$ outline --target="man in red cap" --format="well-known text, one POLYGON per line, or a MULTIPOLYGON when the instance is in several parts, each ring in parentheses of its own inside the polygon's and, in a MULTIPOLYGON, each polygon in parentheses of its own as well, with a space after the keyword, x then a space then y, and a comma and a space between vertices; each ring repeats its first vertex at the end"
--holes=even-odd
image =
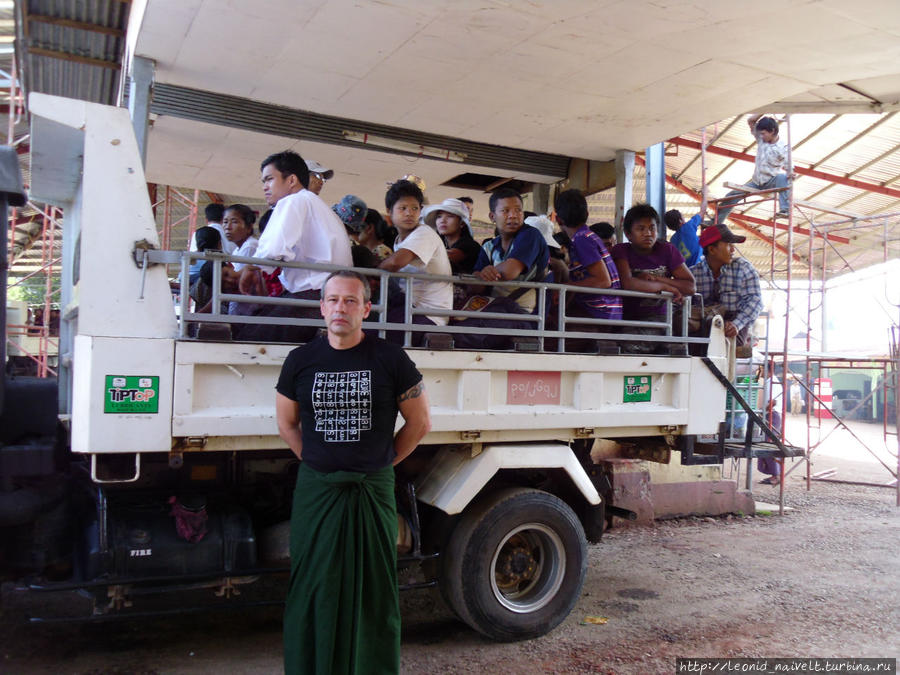
POLYGON ((749 331, 763 307, 758 273, 750 262, 743 258, 734 258, 734 243, 744 243, 747 237, 735 235, 725 225, 716 225, 702 229, 699 240, 705 258, 690 268, 696 282, 696 292, 702 295, 706 316, 721 314, 725 320, 725 336, 737 338, 737 345, 750 347, 748 339, 749 331))

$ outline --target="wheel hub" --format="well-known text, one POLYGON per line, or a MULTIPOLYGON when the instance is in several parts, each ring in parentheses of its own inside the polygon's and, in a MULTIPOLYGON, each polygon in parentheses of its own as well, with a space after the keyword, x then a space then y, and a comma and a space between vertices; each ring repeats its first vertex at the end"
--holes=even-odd
POLYGON ((501 540, 494 553, 491 563, 492 568, 491 585, 495 600, 506 609, 519 614, 534 612, 548 605, 557 594, 565 577, 566 552, 559 534, 546 524, 528 521, 519 525, 501 540))
POLYGON ((504 589, 515 588, 523 582, 532 579, 537 569, 538 563, 533 554, 531 549, 521 544, 509 546, 509 544, 502 549, 497 561, 496 574, 496 581, 499 588, 504 589))

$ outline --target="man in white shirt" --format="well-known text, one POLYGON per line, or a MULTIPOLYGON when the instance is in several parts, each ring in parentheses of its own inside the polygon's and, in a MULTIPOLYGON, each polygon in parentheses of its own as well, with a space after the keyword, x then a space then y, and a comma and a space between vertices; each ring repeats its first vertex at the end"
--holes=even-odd
MULTIPOLYGON (((221 236, 223 251, 227 254, 232 254, 237 248, 233 243, 227 240, 225 232, 222 223, 225 207, 221 204, 215 203, 211 203, 205 207, 205 216, 208 226, 217 230, 221 236)), ((197 246, 195 237, 191 236, 189 251, 197 251, 197 246)))
MULTIPOLYGON (((420 273, 450 277, 452 273, 450 262, 443 242, 435 230, 419 221, 424 198, 422 191, 413 182, 402 180, 391 185, 385 197, 385 204, 392 223, 399 233, 394 245, 395 252, 381 263, 378 267, 394 272, 420 273)), ((415 278, 412 282, 412 304, 414 308, 424 309, 451 310, 453 301, 453 286, 449 281, 420 280, 415 278)), ((448 323, 448 317, 435 315, 431 316, 414 315, 413 324, 444 326, 448 323)), ((392 301, 388 316, 390 321, 404 321, 404 309, 402 304, 392 301)))
POLYGON ((305 162, 309 172, 309 180, 308 189, 319 196, 326 181, 330 180, 334 176, 334 171, 325 167, 313 159, 305 162))
MULTIPOLYGON (((296 152, 285 151, 268 156, 261 164, 261 177, 266 202, 275 206, 266 228, 260 237, 255 257, 294 262, 324 263, 348 267, 352 266, 351 250, 344 226, 329 206, 316 195, 306 189, 309 177, 306 163, 296 152)), ((278 268, 277 280, 273 269, 248 265, 241 270, 240 289, 243 294, 274 296, 318 301, 320 289, 329 273, 288 267, 278 268)), ((239 339, 246 341, 306 342, 317 333, 317 327, 278 326, 245 324, 240 326, 239 339)), ((319 319, 318 307, 301 308, 262 304, 254 308, 254 315, 319 319)))

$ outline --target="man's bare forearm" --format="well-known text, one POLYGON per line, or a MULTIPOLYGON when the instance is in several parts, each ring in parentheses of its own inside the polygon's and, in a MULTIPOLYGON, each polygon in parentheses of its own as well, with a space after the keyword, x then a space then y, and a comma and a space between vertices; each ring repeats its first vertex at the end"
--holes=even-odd
POLYGON ((667 279, 667 283, 679 291, 683 295, 694 295, 696 288, 694 279, 680 279, 674 278, 672 279, 667 279))
POLYGON ((394 447, 396 455, 393 464, 398 464, 411 454, 431 428, 430 413, 427 396, 424 387, 424 383, 421 381, 398 397, 398 406, 405 423, 398 431, 394 439, 394 447))
POLYGON ((287 444, 298 459, 302 459, 302 435, 300 429, 298 428, 289 429, 279 428, 279 435, 287 444))
POLYGON ((418 420, 407 421, 400 429, 397 433, 394 440, 394 445, 396 456, 393 462, 394 465, 398 464, 415 450, 419 443, 430 430, 430 420, 418 420))
POLYGON ((276 422, 280 436, 299 459, 302 459, 302 435, 299 404, 295 401, 278 392, 276 396, 276 422))

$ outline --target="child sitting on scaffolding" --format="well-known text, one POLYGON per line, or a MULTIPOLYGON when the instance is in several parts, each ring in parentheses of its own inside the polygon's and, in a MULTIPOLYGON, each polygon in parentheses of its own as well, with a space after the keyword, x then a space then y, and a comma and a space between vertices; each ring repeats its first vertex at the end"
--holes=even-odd
MULTIPOLYGON (((743 186, 751 190, 763 190, 788 187, 789 182, 787 162, 788 153, 786 144, 780 140, 778 123, 774 118, 758 114, 748 118, 747 122, 757 141, 757 151, 752 179, 743 186)), ((715 225, 721 225, 736 205, 747 196, 747 191, 732 190, 726 196, 734 199, 723 199, 719 204, 715 225)), ((779 209, 775 217, 787 217, 789 208, 788 191, 784 190, 777 193, 779 209)))

